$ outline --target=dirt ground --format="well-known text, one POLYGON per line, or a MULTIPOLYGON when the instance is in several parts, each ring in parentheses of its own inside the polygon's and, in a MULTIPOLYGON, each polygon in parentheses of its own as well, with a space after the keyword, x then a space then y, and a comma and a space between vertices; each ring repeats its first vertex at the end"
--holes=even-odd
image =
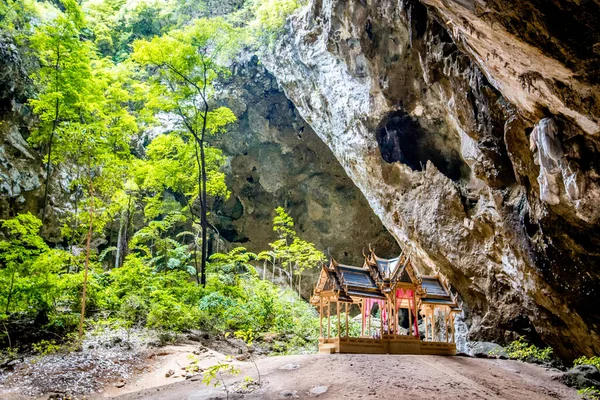
MULTIPOLYGON (((348 355, 334 354, 267 357, 257 361, 263 385, 250 394, 230 393, 229 399, 306 399, 310 398, 351 400, 356 399, 525 399, 580 399, 575 390, 550 379, 556 372, 539 366, 507 360, 455 357, 395 355, 348 355)), ((163 377, 166 371, 186 362, 183 355, 187 349, 175 347, 151 373, 140 374, 138 380, 118 389, 111 389, 92 399, 116 398, 121 400, 146 399, 192 400, 197 399, 226 399, 225 392, 220 388, 208 387, 202 383, 199 375, 191 379, 163 377)), ((225 377, 226 384, 231 388, 244 381, 245 376, 257 379, 257 374, 252 363, 232 361, 241 371, 239 375, 225 377)), ((221 356, 217 353, 205 360, 221 361, 221 356)))

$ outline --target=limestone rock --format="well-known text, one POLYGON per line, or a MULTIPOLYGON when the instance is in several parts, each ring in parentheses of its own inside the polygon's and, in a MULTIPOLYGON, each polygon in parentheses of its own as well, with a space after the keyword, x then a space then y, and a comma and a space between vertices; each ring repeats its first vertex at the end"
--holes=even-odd
POLYGON ((558 354, 566 359, 600 352, 599 316, 594 306, 600 287, 600 240, 598 199, 600 108, 600 55, 589 51, 599 39, 600 6, 595 1, 577 5, 567 0, 529 2, 416 0, 314 1, 288 20, 287 33, 262 60, 307 123, 328 146, 384 224, 425 273, 439 271, 447 276, 464 303, 464 322, 470 340, 505 343, 524 333, 534 341, 550 343, 558 354), (576 33, 563 29, 571 25, 576 33))
POLYGON ((577 365, 570 370, 561 374, 555 376, 554 378, 568 386, 574 387, 578 389, 583 389, 589 387, 600 387, 600 372, 594 365, 587 365, 577 365))

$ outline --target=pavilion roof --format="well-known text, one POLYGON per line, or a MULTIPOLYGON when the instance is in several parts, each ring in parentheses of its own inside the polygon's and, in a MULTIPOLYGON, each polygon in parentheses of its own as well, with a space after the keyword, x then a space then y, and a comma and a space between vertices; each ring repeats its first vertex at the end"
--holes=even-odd
POLYGON ((369 270, 376 281, 377 285, 383 290, 392 286, 399 282, 419 284, 420 280, 418 276, 415 272, 409 257, 402 253, 397 257, 389 259, 382 258, 376 255, 371 248, 369 255, 365 257, 365 262, 364 267, 369 270))
POLYGON ((422 304, 443 305, 447 305, 453 308, 459 308, 453 296, 450 291, 448 286, 444 279, 439 274, 434 276, 422 276, 421 279, 422 288, 424 292, 421 298, 422 304))

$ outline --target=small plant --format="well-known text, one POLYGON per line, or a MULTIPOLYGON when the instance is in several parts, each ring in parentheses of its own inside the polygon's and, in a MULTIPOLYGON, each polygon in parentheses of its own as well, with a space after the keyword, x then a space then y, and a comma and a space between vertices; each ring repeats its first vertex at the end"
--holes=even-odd
POLYGON ((527 343, 524 338, 520 338, 517 340, 512 342, 506 347, 506 351, 509 358, 518 360, 531 362, 534 361, 550 361, 552 356, 552 347, 547 347, 542 349, 532 344, 527 343))
POLYGON ((596 367, 596 368, 600 370, 600 358, 599 356, 595 356, 591 357, 582 356, 582 357, 577 358, 573 363, 574 366, 587 364, 588 365, 592 365, 596 367))
POLYGON ((50 354, 56 353, 61 350, 61 346, 54 340, 41 340, 41 341, 32 345, 34 351, 40 355, 40 356, 44 356, 50 354))
POLYGON ((582 389, 578 390, 578 394, 580 395, 582 399, 587 400, 600 400, 600 390, 594 387, 589 387, 582 389))
POLYGON ((204 375, 201 381, 208 386, 212 385, 215 387, 222 384, 226 392, 227 399, 229 399, 229 390, 223 378, 222 373, 228 373, 232 375, 237 375, 240 371, 234 365, 227 363, 221 363, 221 362, 207 368, 204 372, 204 375))
POLYGON ((189 365, 185 367, 186 372, 193 373, 199 372, 201 368, 197 365, 199 361, 199 359, 196 355, 192 354, 190 354, 186 357, 191 361, 189 365))
POLYGON ((251 346, 253 342, 254 338, 254 334, 251 328, 247 330, 239 330, 235 332, 234 333, 235 337, 242 340, 249 346, 251 346))
POLYGON ((246 376, 245 378, 244 376, 244 381, 241 386, 242 390, 246 391, 251 390, 249 391, 253 390, 250 388, 253 386, 259 386, 259 385, 252 377, 248 376, 246 376))
POLYGON ((257 372, 258 378, 258 384, 260 387, 261 381, 261 375, 255 360, 253 356, 254 349, 251 347, 254 339, 254 335, 253 330, 249 329, 245 331, 241 330, 234 333, 237 338, 242 339, 246 343, 248 347, 249 357, 254 365, 257 372))
POLYGON ((10 363, 14 360, 18 359, 18 351, 19 349, 15 347, 9 347, 4 349, 0 349, 0 368, 2 368, 10 363))

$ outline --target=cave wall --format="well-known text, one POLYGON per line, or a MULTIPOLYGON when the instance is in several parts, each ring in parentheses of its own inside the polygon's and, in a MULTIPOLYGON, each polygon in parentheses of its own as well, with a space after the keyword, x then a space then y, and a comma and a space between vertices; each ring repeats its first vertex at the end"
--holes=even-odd
POLYGON ((424 271, 440 271, 447 276, 463 300, 470 339, 506 342, 522 334, 551 345, 565 359, 600 352, 596 306, 599 286, 598 173, 598 142, 600 107, 598 82, 599 2, 590 1, 575 3, 567 1, 508 2, 475 0, 373 0, 359 1, 315 0, 288 21, 288 32, 262 59, 307 122, 331 150, 387 228, 424 271), (586 33, 574 40, 568 27, 581 25, 586 33))
MULTIPOLYGON (((371 209, 360 191, 349 178, 329 149, 300 116, 293 104, 278 87, 274 77, 261 66, 256 57, 250 56, 235 67, 230 79, 219 87, 218 94, 221 103, 231 108, 237 117, 237 122, 229 127, 227 133, 219 136, 216 145, 227 155, 226 177, 227 185, 232 194, 229 199, 216 202, 213 216, 221 236, 233 245, 241 245, 253 251, 268 249, 268 243, 277 239, 271 227, 275 207, 282 205, 294 219, 299 237, 315 244, 318 248, 343 262, 363 265, 362 248, 372 244, 383 256, 399 255, 399 246, 371 209)), ((312 293, 313 279, 305 279, 305 294, 312 293)))

